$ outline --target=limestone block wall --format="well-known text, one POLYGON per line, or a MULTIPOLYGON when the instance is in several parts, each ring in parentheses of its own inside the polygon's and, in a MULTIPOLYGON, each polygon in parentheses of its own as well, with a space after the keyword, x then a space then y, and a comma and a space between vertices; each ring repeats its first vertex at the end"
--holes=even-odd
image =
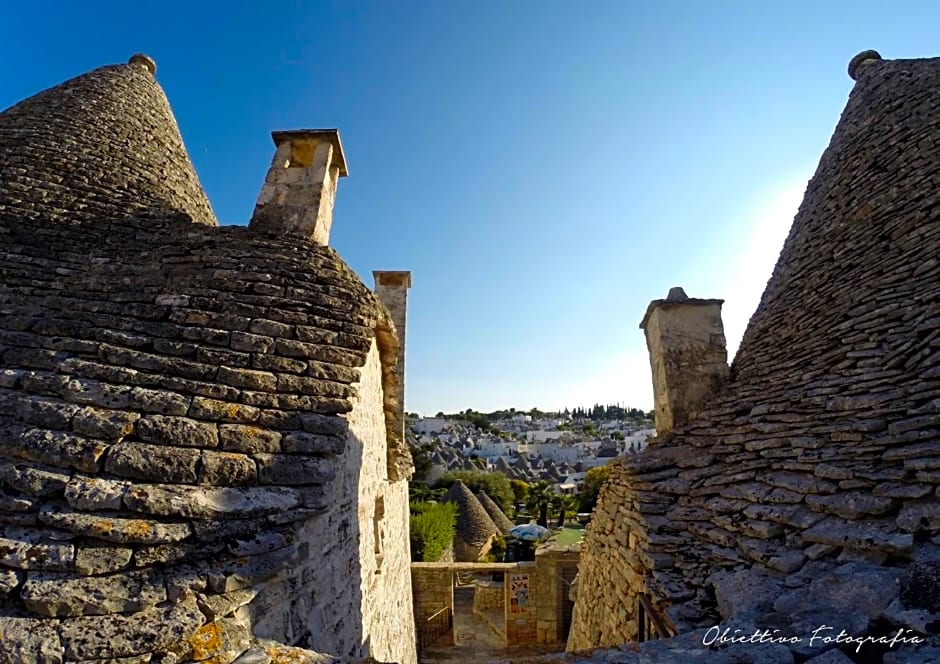
POLYGON ((406 482, 389 483, 386 478, 386 451, 380 359, 374 341, 363 367, 350 413, 346 417, 348 428, 343 466, 335 482, 330 513, 306 524, 296 537, 304 551, 304 559, 294 561, 288 574, 269 583, 249 607, 255 635, 284 643, 296 643, 299 635, 305 647, 353 658, 371 656, 380 661, 410 664, 416 661, 414 621, 411 598, 410 547, 408 536, 408 494, 406 482), (378 515, 376 505, 382 506, 378 515))
POLYGON ((374 347, 364 367, 358 393, 363 400, 361 408, 354 408, 348 417, 351 436, 362 442, 362 461, 358 470, 358 516, 360 525, 359 550, 363 624, 363 639, 369 643, 372 656, 382 661, 410 664, 416 661, 415 630, 411 588, 411 562, 409 528, 410 515, 407 481, 389 482, 387 471, 387 451, 381 367, 377 351, 374 347))
POLYGON ((515 563, 413 563, 412 568, 412 582, 416 628, 419 632, 425 627, 427 619, 443 608, 454 608, 453 586, 455 572, 487 574, 497 570, 503 573, 504 582, 478 581, 474 596, 473 611, 482 611, 502 607, 508 645, 564 642, 562 615, 569 587, 560 581, 564 569, 577 569, 579 554, 576 548, 558 547, 540 549, 535 561, 515 563))
POLYGON ((427 563, 412 566, 412 586, 414 602, 415 621, 419 624, 442 608, 448 607, 453 608, 453 573, 447 564, 437 563, 427 563))
MULTIPOLYGON (((427 628, 427 620, 443 609, 454 610, 454 586, 453 573, 447 565, 442 563, 412 564, 411 572, 414 616, 415 629, 417 634, 427 628)), ((451 631, 451 639, 455 635, 451 631)))
POLYGON ((484 611, 490 609, 502 609, 504 606, 504 583, 499 581, 483 580, 478 579, 475 583, 473 606, 474 611, 484 611))
POLYGON ((564 611, 569 591, 569 587, 566 578, 573 578, 576 574, 579 566, 580 550, 578 546, 564 547, 550 545, 539 548, 536 553, 535 585, 534 600, 536 608, 536 642, 541 643, 565 643, 568 635, 564 630, 564 611))
POLYGON ((393 322, 398 345, 398 356, 394 366, 394 375, 386 377, 387 392, 385 396, 388 413, 397 413, 397 417, 390 419, 388 428, 395 431, 389 435, 388 469, 390 480, 409 480, 414 470, 413 462, 404 435, 406 337, 407 311, 407 293, 411 285, 411 273, 407 271, 374 271, 376 295, 388 310, 393 322))

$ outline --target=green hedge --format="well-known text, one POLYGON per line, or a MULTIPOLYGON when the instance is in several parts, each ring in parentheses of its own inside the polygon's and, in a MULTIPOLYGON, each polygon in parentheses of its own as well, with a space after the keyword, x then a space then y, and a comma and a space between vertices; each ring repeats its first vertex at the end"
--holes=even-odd
POLYGON ((423 562, 437 562, 453 541, 457 514, 457 505, 452 503, 411 502, 410 533, 412 561, 423 562))

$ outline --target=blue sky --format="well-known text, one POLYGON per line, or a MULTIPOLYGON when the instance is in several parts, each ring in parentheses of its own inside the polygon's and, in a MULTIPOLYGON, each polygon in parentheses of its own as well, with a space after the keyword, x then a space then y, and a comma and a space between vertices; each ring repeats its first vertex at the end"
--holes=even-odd
POLYGON ((855 52, 874 47, 886 58, 936 56, 940 6, 935 3, 814 2, 459 2, 25 3, 5 8, 0 43, 0 108, 99 65, 122 62, 138 50, 152 55, 201 179, 222 223, 247 223, 273 152, 270 130, 339 126, 351 174, 339 186, 331 243, 370 286, 372 269, 413 270, 409 307, 406 408, 420 412, 590 405, 596 402, 652 407, 648 359, 639 323, 648 302, 681 284, 691 296, 725 298, 724 317, 730 352, 735 350, 776 259, 793 215, 852 86, 845 67, 855 52))

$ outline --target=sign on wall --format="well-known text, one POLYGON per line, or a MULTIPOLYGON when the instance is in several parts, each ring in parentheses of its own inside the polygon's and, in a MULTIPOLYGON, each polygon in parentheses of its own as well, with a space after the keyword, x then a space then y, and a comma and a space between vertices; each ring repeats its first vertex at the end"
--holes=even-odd
POLYGON ((529 599, 529 574, 510 574, 510 613, 523 613, 527 611, 529 599))

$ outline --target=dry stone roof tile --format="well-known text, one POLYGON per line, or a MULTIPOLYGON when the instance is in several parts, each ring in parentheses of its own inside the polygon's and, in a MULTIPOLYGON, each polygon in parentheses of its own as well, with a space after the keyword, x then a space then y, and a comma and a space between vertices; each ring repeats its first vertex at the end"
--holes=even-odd
POLYGON ((216 218, 198 180, 165 95, 151 72, 136 63, 102 67, 35 95, 0 113, 0 211, 23 217, 65 221, 81 219, 115 219, 179 214, 201 224, 217 225, 216 218))

